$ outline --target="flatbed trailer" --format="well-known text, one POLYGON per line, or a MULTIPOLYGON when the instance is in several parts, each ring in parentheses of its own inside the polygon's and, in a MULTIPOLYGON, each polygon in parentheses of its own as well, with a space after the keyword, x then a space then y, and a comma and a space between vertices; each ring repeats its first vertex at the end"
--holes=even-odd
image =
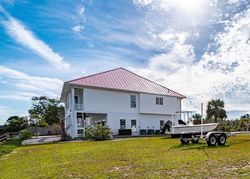
POLYGON ((199 141, 199 139, 204 138, 207 142, 208 146, 216 146, 216 144, 221 145, 225 145, 226 142, 228 137, 234 136, 240 134, 250 134, 250 131, 242 132, 228 132, 216 131, 212 131, 203 135, 195 133, 184 133, 172 136, 175 137, 180 137, 180 140, 182 144, 187 144, 191 141, 193 143, 198 143, 199 141))

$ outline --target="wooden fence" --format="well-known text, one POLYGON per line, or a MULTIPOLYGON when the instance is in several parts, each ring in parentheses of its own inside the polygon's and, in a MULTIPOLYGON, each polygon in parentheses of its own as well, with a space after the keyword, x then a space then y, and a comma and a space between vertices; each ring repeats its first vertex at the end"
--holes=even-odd
POLYGON ((29 127, 26 129, 30 131, 35 135, 60 135, 61 133, 61 129, 59 125, 54 125, 54 126, 38 127, 29 127))
POLYGON ((20 134, 18 133, 20 132, 7 132, 5 133, 0 135, 0 142, 10 139, 20 134))

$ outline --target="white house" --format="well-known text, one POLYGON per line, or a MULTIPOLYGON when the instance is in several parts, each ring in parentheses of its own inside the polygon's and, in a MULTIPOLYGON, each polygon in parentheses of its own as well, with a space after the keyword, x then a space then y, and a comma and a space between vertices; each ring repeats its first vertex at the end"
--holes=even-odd
POLYGON ((174 125, 180 117, 177 111, 181 111, 181 100, 185 98, 185 96, 138 75, 123 68, 118 68, 112 70, 80 78, 65 82, 63 88, 61 96, 61 101, 65 103, 65 125, 67 133, 73 138, 79 137, 84 135, 85 127, 96 124, 101 124, 109 126, 113 131, 113 135, 136 135, 159 133, 166 121, 171 121, 174 125))

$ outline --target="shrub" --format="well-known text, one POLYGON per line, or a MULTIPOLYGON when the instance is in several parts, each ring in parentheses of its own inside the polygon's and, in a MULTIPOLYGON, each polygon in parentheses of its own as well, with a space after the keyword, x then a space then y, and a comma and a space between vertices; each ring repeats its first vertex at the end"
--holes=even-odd
POLYGON ((109 127, 101 125, 97 125, 95 126, 91 126, 86 128, 85 135, 85 139, 89 139, 98 141, 102 140, 106 140, 111 138, 112 131, 109 127))
POLYGON ((33 133, 32 135, 32 132, 26 129, 22 130, 21 130, 19 135, 22 140, 28 139, 32 137, 33 133))

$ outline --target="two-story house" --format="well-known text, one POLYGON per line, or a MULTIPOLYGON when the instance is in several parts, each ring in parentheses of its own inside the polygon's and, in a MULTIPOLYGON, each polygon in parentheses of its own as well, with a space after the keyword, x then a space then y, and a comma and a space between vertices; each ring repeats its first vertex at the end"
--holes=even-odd
POLYGON ((65 124, 66 132, 73 138, 84 136, 85 127, 90 125, 101 124, 109 126, 113 131, 113 135, 124 134, 139 135, 141 131, 159 131, 164 125, 166 121, 171 121, 174 125, 180 117, 180 114, 175 112, 181 111, 181 100, 185 98, 185 96, 147 79, 123 68, 119 68, 65 82, 63 88, 61 96, 61 101, 65 103, 65 124))

